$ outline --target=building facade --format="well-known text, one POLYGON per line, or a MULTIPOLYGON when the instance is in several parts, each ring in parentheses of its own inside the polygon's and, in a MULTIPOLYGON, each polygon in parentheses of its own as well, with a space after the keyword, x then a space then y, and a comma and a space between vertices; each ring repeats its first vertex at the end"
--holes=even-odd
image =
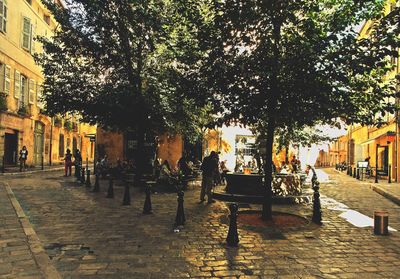
MULTIPOLYGON (((43 164, 63 163, 64 155, 67 149, 74 150, 78 148, 82 150, 83 158, 93 159, 94 155, 94 143, 91 143, 89 136, 96 134, 95 128, 79 122, 79 117, 69 116, 51 118, 41 113, 44 105, 41 101, 43 77, 40 67, 35 63, 33 55, 43 51, 42 47, 36 39, 36 35, 50 37, 57 26, 56 22, 50 13, 39 0, 0 0, 0 161, 0 165, 10 166, 18 164, 19 151, 23 146, 27 147, 29 153, 27 161, 28 165, 33 166, 43 164)), ((60 5, 65 5, 59 0, 54 0, 60 5)))

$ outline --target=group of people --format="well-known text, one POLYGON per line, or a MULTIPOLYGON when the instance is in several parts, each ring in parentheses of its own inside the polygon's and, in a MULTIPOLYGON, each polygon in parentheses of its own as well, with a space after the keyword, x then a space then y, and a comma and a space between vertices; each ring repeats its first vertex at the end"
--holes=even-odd
POLYGON ((300 171, 301 167, 300 161, 297 159, 295 155, 293 155, 293 156, 289 163, 287 163, 284 161, 281 162, 279 173, 283 174, 296 173, 300 171))

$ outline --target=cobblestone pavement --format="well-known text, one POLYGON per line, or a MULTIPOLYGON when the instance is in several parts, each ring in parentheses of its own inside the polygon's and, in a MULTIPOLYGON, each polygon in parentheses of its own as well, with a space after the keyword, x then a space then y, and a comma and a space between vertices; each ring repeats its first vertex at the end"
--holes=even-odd
MULTIPOLYGON (((352 219, 368 221, 375 209, 387 209, 390 213, 390 226, 400 231, 399 207, 352 178, 326 170, 331 177, 321 185, 324 224, 320 227, 311 224, 295 230, 280 230, 239 225, 240 247, 228 248, 225 244, 228 226, 228 210, 225 203, 219 202, 209 205, 197 203, 199 194, 198 186, 185 192, 185 211, 187 223, 182 231, 174 234, 173 227, 177 204, 175 194, 158 194, 152 196, 153 215, 142 215, 144 193, 132 188, 132 206, 122 206, 123 187, 115 186, 115 199, 105 199, 107 181, 102 181, 101 193, 92 193, 69 178, 61 177, 61 173, 34 174, 30 176, 6 178, 40 239, 45 246, 51 261, 64 278, 274 278, 400 278, 400 232, 394 231, 388 236, 374 236, 371 227, 363 227, 352 219)), ((289 206, 275 206, 274 210, 294 213, 310 218, 311 207, 303 205, 289 206)))
POLYGON ((7 194, 6 189, 2 183, 0 183, 0 261, 0 278, 41 278, 41 273, 36 263, 30 250, 28 241, 14 208, 7 194))

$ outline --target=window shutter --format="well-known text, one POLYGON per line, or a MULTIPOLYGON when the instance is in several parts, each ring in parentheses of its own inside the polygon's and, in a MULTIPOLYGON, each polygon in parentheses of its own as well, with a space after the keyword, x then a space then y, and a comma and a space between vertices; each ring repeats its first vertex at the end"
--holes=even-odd
POLYGON ((6 65, 0 63, 0 93, 3 92, 5 92, 5 69, 6 65))
POLYGON ((44 108, 44 103, 42 97, 43 99, 43 86, 38 83, 37 84, 37 94, 36 96, 37 106, 42 109, 44 108))
POLYGON ((3 31, 4 32, 3 28, 4 28, 3 24, 4 20, 4 11, 5 9, 4 4, 2 0, 0 0, 0 31, 3 31))
POLYGON ((29 82, 29 104, 34 104, 35 98, 35 81, 32 79, 30 79, 29 82))
POLYGON ((19 71, 15 70, 14 81, 14 97, 18 99, 20 97, 21 91, 21 75, 19 71))
POLYGON ((0 31, 2 32, 6 32, 7 22, 7 12, 8 12, 7 8, 7 4, 6 0, 0 0, 0 31))
POLYGON ((30 19, 26 17, 23 17, 22 24, 22 47, 27 50, 30 51, 31 51, 31 28, 30 19))
POLYGON ((3 65, 5 66, 4 71, 4 91, 7 95, 8 94, 10 93, 11 81, 11 67, 7 65, 3 65))
POLYGON ((31 43, 31 48, 30 50, 32 54, 34 54, 36 50, 35 49, 35 40, 36 32, 36 28, 32 23, 31 28, 31 40, 30 45, 31 43))

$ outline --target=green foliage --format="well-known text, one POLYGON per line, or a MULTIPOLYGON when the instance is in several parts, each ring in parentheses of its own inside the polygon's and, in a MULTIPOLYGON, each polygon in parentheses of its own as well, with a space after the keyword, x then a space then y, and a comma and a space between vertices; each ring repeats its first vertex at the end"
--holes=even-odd
POLYGON ((3 93, 0 93, 0 111, 7 111, 7 95, 3 93))
POLYGON ((55 118, 54 116, 54 126, 59 127, 63 126, 62 125, 62 119, 60 117, 56 116, 55 118))
POLYGON ((44 46, 44 54, 37 56, 36 60, 43 68, 45 74, 44 93, 47 113, 53 115, 74 112, 81 114, 83 121, 123 131, 140 127, 145 128, 148 132, 173 131, 193 134, 199 124, 193 120, 188 121, 188 117, 204 109, 203 106, 193 103, 183 91, 180 69, 177 65, 177 58, 187 56, 186 47, 189 43, 185 37, 189 30, 181 29, 180 20, 174 1, 144 0, 140 1, 118 0, 103 1, 97 0, 79 0, 69 1, 69 9, 62 9, 51 0, 44 0, 45 5, 54 15, 60 26, 52 39, 40 38, 44 46))
POLYGON ((71 121, 67 120, 65 120, 64 123, 64 127, 66 130, 71 131, 73 130, 73 126, 71 121))

